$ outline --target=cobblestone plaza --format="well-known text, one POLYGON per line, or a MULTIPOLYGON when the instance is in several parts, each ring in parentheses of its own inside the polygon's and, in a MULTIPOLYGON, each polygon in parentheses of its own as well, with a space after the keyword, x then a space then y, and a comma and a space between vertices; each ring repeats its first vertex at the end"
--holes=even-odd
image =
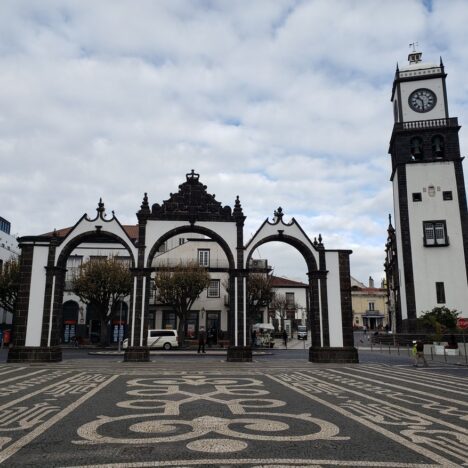
POLYGON ((275 356, 259 358, 248 364, 226 363, 219 354, 200 358, 174 357, 168 358, 152 357, 152 363, 130 364, 119 362, 120 356, 92 359, 71 359, 55 365, 0 365, 0 462, 13 467, 38 466, 136 467, 157 466, 375 466, 396 467, 459 466, 465 464, 468 438, 468 368, 432 365, 429 369, 414 369, 408 358, 365 358, 360 365, 321 365, 291 358, 293 351, 286 351, 275 356))

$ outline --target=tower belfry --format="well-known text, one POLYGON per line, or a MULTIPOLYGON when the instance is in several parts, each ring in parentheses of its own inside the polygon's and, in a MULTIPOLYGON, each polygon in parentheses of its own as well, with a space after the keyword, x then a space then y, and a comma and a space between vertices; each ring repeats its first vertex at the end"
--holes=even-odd
POLYGON ((394 331, 415 331, 417 317, 437 306, 445 306, 462 312, 467 316, 468 292, 468 233, 466 196, 458 133, 460 129, 457 118, 449 115, 447 99, 446 76, 442 59, 439 64, 422 62, 422 53, 416 50, 417 43, 412 43, 413 51, 408 55, 409 65, 396 70, 391 99, 394 112, 394 124, 389 147, 392 163, 391 179, 393 186, 394 210, 394 226, 388 239, 386 264, 387 282, 390 286, 390 300, 394 305, 394 331))

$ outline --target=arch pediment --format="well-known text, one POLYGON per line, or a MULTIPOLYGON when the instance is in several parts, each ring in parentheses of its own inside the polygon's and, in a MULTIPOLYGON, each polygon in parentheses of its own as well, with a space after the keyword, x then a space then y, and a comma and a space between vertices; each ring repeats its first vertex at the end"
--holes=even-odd
POLYGON ((149 218, 153 220, 186 220, 192 223, 196 221, 229 221, 234 222, 235 220, 230 206, 224 206, 216 200, 215 195, 207 192, 207 186, 203 184, 199 181, 199 175, 192 170, 191 173, 186 174, 186 181, 180 185, 177 193, 171 194, 169 199, 165 200, 162 204, 153 204, 149 218))
POLYGON ((323 245, 315 239, 313 243, 305 232, 293 217, 289 223, 284 222, 283 217, 284 214, 281 207, 274 211, 274 217, 272 221, 267 218, 245 246, 245 261, 247 265, 255 249, 261 245, 268 242, 277 241, 284 242, 294 247, 303 255, 310 270, 316 270, 318 263, 318 250, 323 249, 323 245))

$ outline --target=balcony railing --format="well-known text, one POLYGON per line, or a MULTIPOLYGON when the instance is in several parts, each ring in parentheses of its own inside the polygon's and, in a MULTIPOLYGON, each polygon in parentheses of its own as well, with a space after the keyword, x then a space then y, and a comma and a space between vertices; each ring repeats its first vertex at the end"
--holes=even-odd
POLYGON ((414 121, 399 123, 394 123, 394 131, 403 130, 426 129, 437 127, 458 127, 458 120, 455 116, 454 118, 448 118, 434 119, 418 121, 414 121))
MULTIPOLYGON (((153 263, 153 267, 163 269, 168 269, 186 264, 189 259, 171 258, 167 258, 158 260, 157 257, 153 263)), ((215 259, 211 258, 208 265, 200 265, 210 269, 229 269, 229 263, 227 259, 215 259)), ((197 260, 193 258, 193 262, 197 263, 197 260)))

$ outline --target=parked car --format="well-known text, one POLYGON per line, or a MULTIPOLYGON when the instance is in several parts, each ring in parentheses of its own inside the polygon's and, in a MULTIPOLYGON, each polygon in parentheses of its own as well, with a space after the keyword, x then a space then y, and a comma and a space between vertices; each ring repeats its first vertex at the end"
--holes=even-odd
POLYGON ((297 339, 300 340, 300 339, 307 340, 308 335, 307 328, 306 326, 302 325, 298 325, 297 330, 297 339))
MULTIPOLYGON (((178 334, 176 330, 156 329, 148 330, 147 345, 151 348, 161 348, 166 350, 170 350, 171 348, 179 346, 178 341, 178 334)), ((127 349, 129 345, 129 342, 128 338, 123 341, 123 349, 127 349)))

